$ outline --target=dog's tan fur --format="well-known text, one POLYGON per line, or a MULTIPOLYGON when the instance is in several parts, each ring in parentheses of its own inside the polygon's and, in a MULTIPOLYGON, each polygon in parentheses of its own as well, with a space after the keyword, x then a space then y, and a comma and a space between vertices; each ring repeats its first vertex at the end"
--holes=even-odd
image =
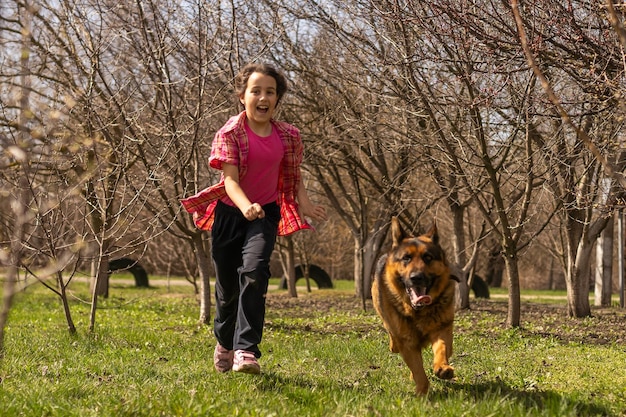
POLYGON ((448 363, 452 353, 455 285, 448 266, 443 249, 439 245, 436 224, 426 234, 416 237, 407 236, 395 216, 392 220, 392 249, 381 257, 377 264, 372 287, 373 304, 389 335, 391 351, 400 354, 409 368, 416 387, 417 394, 424 395, 428 392, 429 384, 423 365, 422 350, 430 344, 434 353, 433 366, 435 375, 443 379, 451 379, 454 375, 454 368, 448 363), (410 285, 428 289, 419 292, 419 296, 406 290, 410 285), (418 298, 427 304, 414 303, 418 298))

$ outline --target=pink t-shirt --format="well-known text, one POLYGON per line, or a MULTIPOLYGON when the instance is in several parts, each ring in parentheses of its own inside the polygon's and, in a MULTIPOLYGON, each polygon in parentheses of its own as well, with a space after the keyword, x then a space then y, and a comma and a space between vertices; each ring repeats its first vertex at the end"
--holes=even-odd
MULTIPOLYGON (((301 176, 300 171, 300 166, 303 156, 303 145, 300 133, 296 127, 285 122, 272 120, 272 126, 276 131, 282 141, 284 152, 279 173, 278 188, 279 186, 278 201, 281 211, 281 219, 278 225, 278 236, 288 236, 300 230, 308 230, 313 229, 299 213, 296 197, 301 176)), ((249 142, 245 127, 247 116, 243 111, 237 115, 232 117, 216 132, 212 145, 209 160, 209 166, 214 169, 221 170, 223 162, 239 166, 240 177, 246 177, 249 163, 249 142)), ((218 182, 205 188, 186 198, 180 200, 186 212, 193 214, 193 220, 197 228, 201 230, 212 230, 217 200, 221 200, 226 195, 223 172, 218 182)))
MULTIPOLYGON (((262 137, 253 132, 246 123, 245 128, 249 143, 248 166, 246 175, 240 179, 240 185, 250 201, 253 203, 258 203, 262 205, 277 201, 278 195, 278 184, 280 168, 284 153, 283 144, 277 131, 273 129, 270 135, 266 137, 262 137)), ((235 205, 227 195, 222 201, 230 205, 235 205)))

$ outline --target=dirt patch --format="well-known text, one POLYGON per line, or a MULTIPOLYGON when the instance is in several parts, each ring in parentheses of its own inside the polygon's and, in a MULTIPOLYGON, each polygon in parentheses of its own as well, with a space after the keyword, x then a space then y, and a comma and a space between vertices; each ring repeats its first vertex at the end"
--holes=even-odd
MULTIPOLYGON (((565 305, 537 303, 523 301, 521 309, 521 331, 529 335, 554 338, 564 343, 583 343, 600 345, 618 343, 626 343, 626 311, 618 308, 600 308, 592 307, 592 316, 580 319, 568 317, 565 305)), ((329 314, 335 311, 360 313, 364 312, 362 301, 351 294, 329 290, 327 291, 317 291, 294 298, 285 293, 269 293, 267 300, 268 310, 280 315, 286 315, 296 318, 305 318, 329 314)), ((471 302, 471 309, 457 312, 457 316, 469 320, 483 327, 486 316, 496 332, 506 327, 506 322, 508 305, 506 300, 476 299, 471 302)), ((374 314, 370 299, 366 303, 366 311, 374 314)))
MULTIPOLYGON (((341 311, 346 312, 348 311, 363 312, 363 303, 356 296, 347 293, 330 290, 320 290, 309 293, 301 294, 296 298, 290 297, 287 292, 281 293, 269 293, 267 297, 267 307, 273 311, 288 312, 291 317, 310 317, 322 314, 327 314, 333 311, 341 311)), ((366 310, 370 310, 373 308, 369 299, 366 304, 366 310)))
MULTIPOLYGON (((584 318, 572 318, 567 315, 567 310, 565 305, 523 302, 521 309, 521 330, 527 333, 547 337, 552 337, 564 342, 600 344, 626 343, 626 311, 618 308, 600 308, 592 307, 592 316, 584 318)), ((483 312, 497 316, 502 325, 506 324, 506 319, 508 306, 506 301, 482 300, 477 300, 472 303, 472 310, 483 312)))

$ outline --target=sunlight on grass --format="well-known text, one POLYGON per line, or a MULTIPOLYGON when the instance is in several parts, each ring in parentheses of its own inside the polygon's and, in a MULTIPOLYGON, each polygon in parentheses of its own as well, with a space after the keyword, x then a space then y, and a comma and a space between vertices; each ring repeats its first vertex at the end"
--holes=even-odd
POLYGON ((262 375, 218 374, 211 365, 214 342, 211 328, 197 324, 198 302, 189 285, 143 289, 113 283, 110 298, 101 300, 94 334, 87 331, 89 309, 87 284, 73 286, 72 312, 79 334, 69 337, 57 296, 39 286, 32 286, 17 294, 7 329, 6 356, 0 365, 0 401, 3 416, 424 416, 618 416, 626 414, 626 377, 620 369, 626 361, 626 349, 596 320, 564 321, 572 337, 568 341, 552 333, 548 326, 562 325, 547 319, 539 323, 529 318, 520 329, 504 329, 502 313, 494 313, 503 301, 481 301, 480 307, 457 314, 453 364, 457 371, 455 381, 441 381, 432 376, 430 349, 423 354, 432 388, 427 398, 416 398, 408 369, 399 356, 388 351, 388 340, 381 323, 369 304, 364 311, 349 281, 338 281, 334 290, 298 291, 298 299, 289 298, 284 290, 272 290, 268 297, 267 323, 262 346, 262 375), (586 334, 600 334, 609 341, 601 343, 586 343, 586 334))

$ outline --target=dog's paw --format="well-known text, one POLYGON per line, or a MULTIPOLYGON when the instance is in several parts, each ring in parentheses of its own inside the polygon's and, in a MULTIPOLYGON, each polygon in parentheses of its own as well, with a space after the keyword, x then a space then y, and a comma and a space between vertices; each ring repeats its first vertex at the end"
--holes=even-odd
POLYGON ((438 378, 446 380, 451 380, 454 376, 454 368, 449 365, 443 365, 440 367, 435 369, 435 374, 438 378))
POLYGON ((429 384, 430 386, 428 379, 424 381, 416 382, 416 395, 419 396, 425 396, 428 394, 429 388, 429 384))

